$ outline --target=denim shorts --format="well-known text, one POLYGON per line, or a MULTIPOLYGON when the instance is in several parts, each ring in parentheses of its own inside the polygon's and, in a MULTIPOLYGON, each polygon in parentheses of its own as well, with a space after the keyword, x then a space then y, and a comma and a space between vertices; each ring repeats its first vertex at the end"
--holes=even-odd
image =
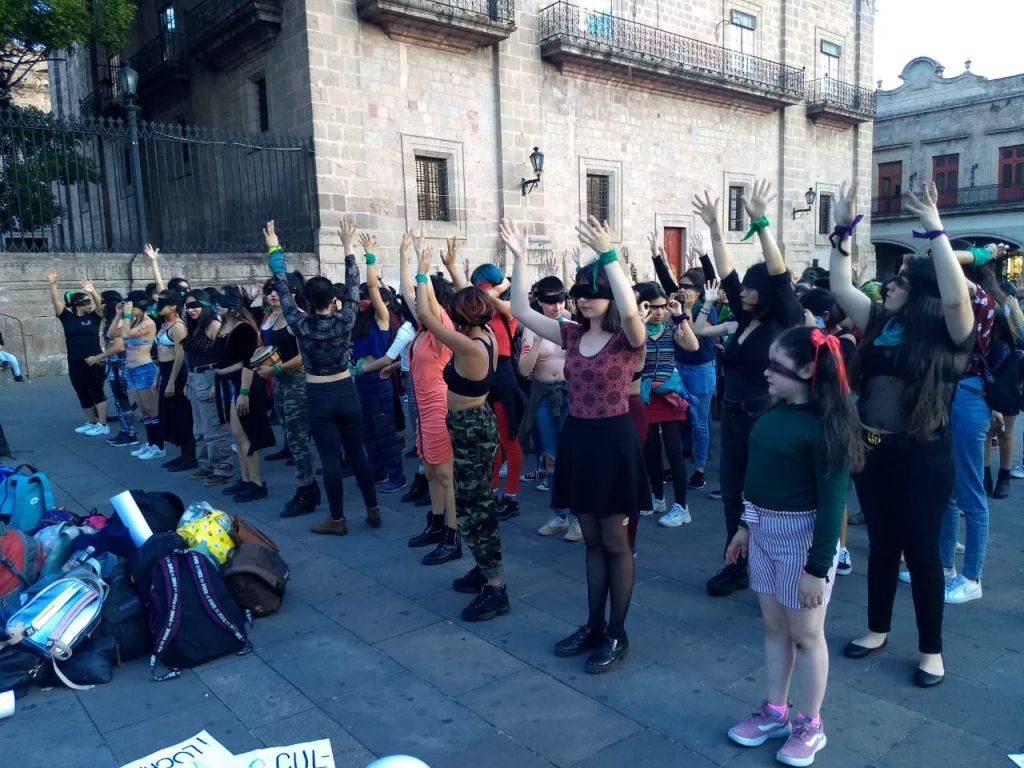
POLYGON ((152 388, 158 372, 158 366, 153 362, 131 368, 127 368, 126 375, 129 386, 134 389, 138 390, 152 388))

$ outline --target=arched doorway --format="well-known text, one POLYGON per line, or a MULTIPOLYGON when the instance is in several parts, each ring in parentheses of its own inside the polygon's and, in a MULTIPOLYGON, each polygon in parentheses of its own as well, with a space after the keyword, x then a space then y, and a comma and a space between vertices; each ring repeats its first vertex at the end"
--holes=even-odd
POLYGON ((880 278, 897 274, 902 264, 905 255, 914 253, 913 249, 897 242, 873 241, 872 245, 875 247, 876 267, 875 277, 880 278))

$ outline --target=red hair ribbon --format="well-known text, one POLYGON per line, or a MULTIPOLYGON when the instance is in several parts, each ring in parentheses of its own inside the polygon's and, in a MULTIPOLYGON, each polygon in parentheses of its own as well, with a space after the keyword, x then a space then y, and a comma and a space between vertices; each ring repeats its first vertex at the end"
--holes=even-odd
POLYGON ((815 369, 812 375, 812 391, 815 385, 819 355, 822 345, 826 347, 835 361, 840 382, 841 393, 847 394, 851 393, 839 338, 833 335, 827 334, 818 328, 813 328, 810 339, 815 349, 814 359, 815 369))

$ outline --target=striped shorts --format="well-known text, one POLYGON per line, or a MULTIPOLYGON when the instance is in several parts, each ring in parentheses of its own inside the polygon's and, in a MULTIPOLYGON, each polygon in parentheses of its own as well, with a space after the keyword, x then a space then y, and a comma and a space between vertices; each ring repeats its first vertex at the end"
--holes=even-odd
MULTIPOLYGON (((750 587, 758 593, 772 595, 781 605, 800 610, 798 595, 799 583, 813 539, 816 514, 814 510, 800 511, 764 509, 744 500, 742 519, 750 529, 749 552, 750 587)), ((824 605, 828 604, 835 579, 838 551, 837 542, 836 554, 826 579, 824 605)))

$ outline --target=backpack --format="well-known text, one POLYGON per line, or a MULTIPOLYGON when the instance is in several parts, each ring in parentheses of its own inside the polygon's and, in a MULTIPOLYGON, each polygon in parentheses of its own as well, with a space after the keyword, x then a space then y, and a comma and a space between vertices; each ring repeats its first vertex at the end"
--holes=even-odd
POLYGON ((154 534, 175 530, 185 510, 185 505, 179 496, 169 492, 150 492, 134 489, 130 491, 144 518, 154 534))
POLYGON ((4 619, 20 606, 20 597, 25 590, 38 580, 41 575, 45 554, 36 539, 19 530, 6 528, 0 523, 0 620, 4 619))
POLYGON ((55 675, 70 688, 87 691, 90 686, 81 686, 74 683, 63 674, 56 662, 71 659, 74 649, 90 636, 98 625, 107 588, 97 574, 87 569, 81 569, 52 583, 42 590, 8 619, 5 628, 6 639, 0 642, 0 649, 11 645, 26 650, 52 662, 55 675))
POLYGON ((30 531, 34 529, 45 512, 54 508, 56 504, 51 485, 46 475, 31 465, 23 464, 17 467, 5 479, 0 497, 0 522, 5 522, 11 527, 24 531, 30 531))
POLYGON ((1000 412, 1005 416, 1018 415, 1024 407, 1024 351, 1015 346, 1007 345, 1007 352, 995 367, 990 367, 988 359, 984 355, 980 356, 985 369, 982 379, 986 402, 992 410, 1000 412))
POLYGON ((152 566, 147 605, 147 624, 156 642, 150 660, 150 670, 156 682, 180 677, 181 669, 194 667, 230 653, 246 654, 253 650, 245 629, 251 621, 231 596, 219 572, 205 555, 192 550, 176 550, 156 560, 152 566), (155 671, 158 660, 170 669, 168 673, 158 676, 155 671))
POLYGON ((146 655, 152 648, 152 640, 147 623, 146 615, 142 601, 132 580, 131 572, 126 561, 120 559, 111 573, 105 580, 108 586, 108 594, 104 603, 100 622, 96 632, 96 637, 111 637, 115 643, 116 655, 119 663, 146 655))
POLYGON ((282 603, 287 581, 290 575, 288 567, 279 553, 259 543, 245 543, 238 546, 230 555, 224 573, 224 579, 228 589, 238 605, 249 611, 257 618, 267 616, 279 610, 282 603))

